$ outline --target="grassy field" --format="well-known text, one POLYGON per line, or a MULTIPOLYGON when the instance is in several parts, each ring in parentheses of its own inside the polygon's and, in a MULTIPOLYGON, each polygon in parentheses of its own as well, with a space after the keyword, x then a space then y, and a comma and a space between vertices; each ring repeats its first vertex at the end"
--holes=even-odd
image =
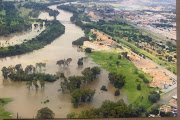
POLYGON ((152 78, 148 75, 142 71, 140 70, 138 70, 138 74, 134 72, 136 68, 137 69, 135 65, 131 62, 124 58, 120 59, 118 59, 118 53, 112 52, 107 52, 101 51, 103 52, 94 52, 90 54, 90 58, 91 56, 95 62, 100 65, 104 68, 110 72, 114 72, 123 74, 126 78, 126 83, 124 87, 123 88, 125 91, 128 97, 129 102, 133 105, 136 106, 144 105, 147 108, 151 106, 153 104, 148 100, 148 96, 150 92, 155 90, 154 88, 150 88, 148 84, 145 84, 143 81, 138 75, 139 74, 144 74, 146 78, 150 81, 152 81, 152 78), (137 90, 137 85, 140 84, 141 86, 141 91, 137 90), (117 67, 116 62, 117 61, 121 62, 120 63, 117 67), (111 56, 112 56, 112 59, 108 58, 111 56), (111 66, 109 65, 110 63, 111 65, 111 66))
POLYGON ((13 117, 9 116, 10 115, 11 115, 9 112, 5 111, 4 107, 5 103, 6 105, 7 103, 12 101, 12 99, 8 98, 0 98, 0 119, 9 119, 13 117))
POLYGON ((0 11, 0 15, 6 15, 6 11, 5 10, 1 10, 3 11, 0 11))
POLYGON ((159 59, 159 58, 154 55, 153 55, 142 49, 137 47, 129 42, 125 40, 118 38, 115 39, 121 40, 119 41, 126 45, 130 47, 131 48, 135 49, 136 50, 140 53, 145 55, 152 59, 153 61, 161 65, 172 72, 178 73, 177 72, 177 68, 176 64, 175 64, 168 62, 168 63, 159 59))
POLYGON ((18 9, 20 13, 20 16, 23 17, 28 17, 30 11, 31 13, 32 9, 27 9, 23 7, 19 8, 21 9, 18 9))

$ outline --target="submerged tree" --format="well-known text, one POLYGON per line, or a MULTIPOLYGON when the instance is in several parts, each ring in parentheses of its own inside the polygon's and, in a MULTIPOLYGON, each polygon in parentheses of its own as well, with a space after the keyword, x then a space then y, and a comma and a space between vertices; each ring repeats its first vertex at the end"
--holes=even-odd
POLYGON ((60 85, 61 87, 60 91, 64 92, 68 90, 68 91, 73 92, 74 90, 82 87, 82 85, 84 85, 89 82, 92 82, 97 76, 98 75, 99 75, 101 70, 100 69, 99 67, 94 67, 92 68, 88 67, 90 68, 85 68, 84 71, 82 71, 83 76, 71 76, 67 78, 64 78, 64 82, 63 80, 60 85))
POLYGON ((3 75, 4 78, 8 78, 8 73, 9 73, 7 68, 5 67, 3 67, 1 71, 2 71, 3 75))
POLYGON ((68 58, 66 61, 66 59, 57 61, 56 64, 60 66, 69 66, 72 61, 72 58, 68 58))
POLYGON ((74 90, 71 94, 71 102, 72 102, 74 107, 77 108, 81 102, 90 102, 92 100, 95 93, 95 90, 87 89, 78 89, 74 90))

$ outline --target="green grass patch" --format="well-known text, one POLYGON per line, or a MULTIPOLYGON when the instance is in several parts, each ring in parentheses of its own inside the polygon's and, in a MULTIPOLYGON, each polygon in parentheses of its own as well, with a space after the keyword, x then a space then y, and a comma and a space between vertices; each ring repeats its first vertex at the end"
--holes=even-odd
POLYGON ((4 15, 5 17, 6 13, 6 10, 2 10, 1 12, 0 10, 0 15, 4 15))
POLYGON ((12 101, 12 99, 8 98, 0 98, 0 119, 9 119, 13 117, 9 116, 12 114, 10 113, 6 111, 5 112, 4 105, 12 101))
POLYGON ((30 14, 28 13, 32 11, 32 9, 29 9, 22 7, 19 9, 20 15, 22 17, 26 17, 30 14))
POLYGON ((153 104, 148 100, 148 96, 150 93, 150 91, 154 91, 155 90, 154 88, 150 88, 148 84, 144 83, 142 79, 137 75, 142 74, 150 81, 152 81, 152 77, 140 70, 138 70, 138 74, 135 73, 135 69, 137 69, 137 67, 131 62, 124 58, 120 59, 118 59, 118 53, 114 52, 108 52, 102 51, 100 52, 94 52, 90 54, 90 58, 91 56, 95 62, 100 65, 104 68, 110 72, 113 72, 120 73, 125 76, 126 83, 124 87, 121 89, 124 89, 127 95, 129 102, 134 106, 138 106, 143 105, 147 108, 151 106, 153 104), (137 85, 140 84, 141 86, 141 90, 137 90, 137 85), (118 66, 116 65, 116 61, 118 61, 120 62, 118 66), (112 55, 112 59, 108 58, 112 55))

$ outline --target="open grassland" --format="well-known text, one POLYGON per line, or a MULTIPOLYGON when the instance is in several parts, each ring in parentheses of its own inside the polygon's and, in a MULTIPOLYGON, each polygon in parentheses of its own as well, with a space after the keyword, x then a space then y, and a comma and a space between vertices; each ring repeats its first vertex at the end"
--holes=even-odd
POLYGON ((114 52, 106 52, 102 51, 100 52, 94 52, 90 54, 90 58, 91 56, 95 62, 100 65, 104 68, 110 72, 114 72, 119 73, 125 76, 126 83, 124 87, 121 89, 124 89, 128 97, 129 102, 133 105, 135 106, 139 106, 142 105, 146 107, 147 108, 151 106, 152 104, 148 99, 148 94, 149 96, 150 92, 155 90, 154 88, 150 88, 148 84, 144 83, 142 79, 137 75, 142 74, 150 81, 148 82, 152 81, 152 78, 148 75, 143 72, 144 71, 138 70, 138 73, 135 73, 136 67, 133 63, 124 58, 118 59, 118 53, 114 52), (137 90, 137 85, 140 84, 141 86, 141 90, 137 90), (120 62, 119 65, 116 65, 117 60, 118 61, 120 62), (110 59, 110 56, 112 56, 112 59, 110 59))
POLYGON ((9 115, 11 115, 9 112, 5 111, 4 107, 5 103, 6 105, 7 103, 12 101, 12 99, 8 98, 0 98, 0 119, 8 119, 13 118, 9 115))

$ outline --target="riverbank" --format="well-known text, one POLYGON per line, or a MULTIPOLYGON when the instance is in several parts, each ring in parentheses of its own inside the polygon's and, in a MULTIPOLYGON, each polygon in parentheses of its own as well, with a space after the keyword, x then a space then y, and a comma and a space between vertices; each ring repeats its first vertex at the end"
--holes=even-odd
POLYGON ((27 42, 25 42, 19 45, 5 47, 1 47, 0 50, 0 57, 3 58, 1 57, 13 56, 22 54, 26 53, 31 52, 34 50, 37 50, 42 48, 48 44, 49 44, 54 40, 65 32, 65 26, 60 23, 59 21, 55 20, 49 22, 50 25, 48 26, 46 30, 45 30, 41 33, 35 38, 33 38, 27 42))
POLYGON ((13 117, 9 116, 12 114, 10 113, 6 111, 5 112, 4 105, 5 105, 12 101, 12 99, 8 98, 0 98, 0 118, 3 119, 9 119, 13 117))
POLYGON ((144 83, 142 79, 139 76, 139 74, 143 74, 148 81, 152 81, 152 79, 151 77, 140 70, 139 69, 137 75, 135 72, 136 68, 137 69, 135 65, 131 62, 125 59, 126 58, 118 59, 118 53, 114 52, 108 52, 102 51, 100 52, 94 52, 90 54, 90 58, 91 56, 95 62, 100 65, 104 68, 110 72, 120 73, 124 75, 126 77, 125 79, 126 83, 124 87, 121 89, 125 90, 126 93, 128 97, 129 102, 134 106, 139 106, 143 105, 146 108, 150 107, 153 104, 148 100, 148 96, 150 95, 150 92, 155 90, 154 88, 150 88, 148 84, 144 83), (139 90, 138 91, 137 86, 139 83, 141 86, 141 90, 139 90), (119 65, 116 64, 117 61, 119 61, 119 65), (110 56, 112 56, 112 59, 109 59, 110 56))

